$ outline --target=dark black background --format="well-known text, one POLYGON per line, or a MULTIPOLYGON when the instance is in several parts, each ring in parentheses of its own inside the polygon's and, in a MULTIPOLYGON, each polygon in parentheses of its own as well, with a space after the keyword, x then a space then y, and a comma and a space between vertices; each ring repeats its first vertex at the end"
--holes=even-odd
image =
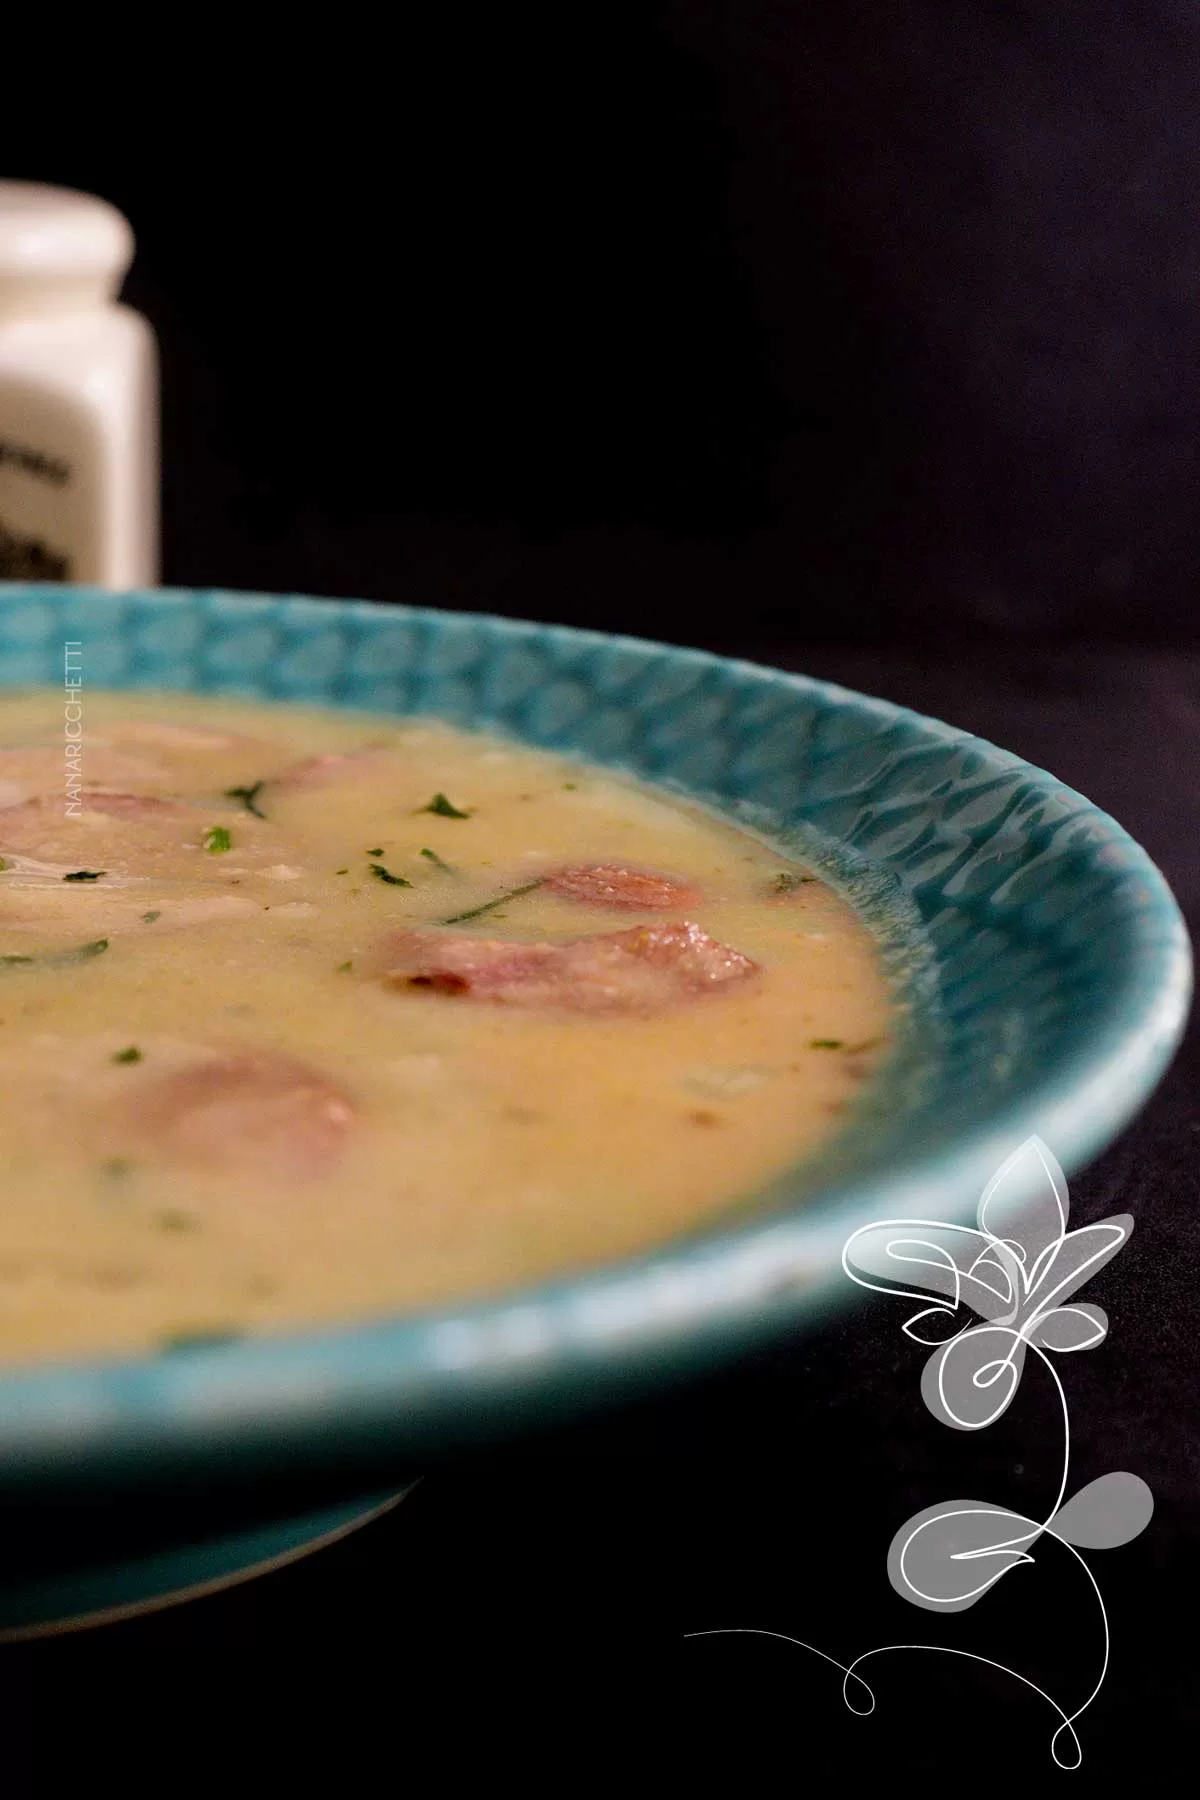
MULTIPOLYGON (((254 40, 254 28, 150 33, 64 108, 51 131, 12 130, 8 172, 102 191, 128 211, 140 243, 127 294, 154 322, 163 350, 165 579, 371 597, 566 620, 728 648, 881 692, 997 739, 1091 795, 1147 842, 1194 921, 1200 905, 1195 806, 1200 718, 1200 15, 1189 0, 838 0, 838 4, 695 3, 410 9, 383 27, 353 13, 254 40)), ((1035 1506, 1054 1492, 1060 1443, 1048 1397, 1030 1377, 1004 1425, 974 1440, 935 1425, 918 1400, 919 1358, 885 1301, 682 1394, 598 1424, 435 1471, 391 1519, 287 1574, 169 1616, 8 1653, 15 1761, 30 1792, 53 1789, 72 1757, 131 1776, 152 1769, 143 1719, 246 1784, 333 1756, 346 1790, 432 1750, 447 1780, 469 1752, 527 1773, 545 1762, 548 1724, 567 1730, 587 1766, 651 1705, 680 1781, 724 1762, 742 1793, 812 1774, 951 1774, 985 1791, 1049 1767, 1050 1712, 1009 1678, 933 1656, 877 1665, 875 1718, 845 1716, 836 1671, 790 1646, 745 1638, 683 1642, 682 1633, 726 1624, 789 1633, 843 1660, 879 1642, 951 1643, 1009 1663, 1071 1706, 1092 1686, 1103 1641, 1081 1571, 1041 1558, 960 1620, 931 1618, 890 1595, 882 1562, 893 1530, 918 1507, 956 1496, 1035 1506)), ((1138 1771, 1189 1745, 1198 1692, 1188 1606, 1197 1516, 1197 1059, 1194 1039, 1138 1125, 1072 1188, 1076 1219, 1132 1211, 1131 1247, 1093 1284, 1113 1323, 1107 1345, 1067 1366, 1078 1482, 1123 1466, 1150 1482, 1159 1510, 1136 1545, 1091 1557, 1113 1626, 1109 1682, 1081 1724, 1085 1774, 1138 1771)))
POLYGON ((158 327, 164 359, 166 579, 447 603, 711 641, 762 631, 803 641, 854 631, 943 639, 970 626, 1195 636, 1200 529, 1200 21, 1191 0, 652 0, 580 4, 399 8, 385 28, 351 12, 316 31, 193 31, 69 66, 52 115, 17 81, 6 112, 9 173, 101 190, 129 212, 141 245, 127 294, 158 327))

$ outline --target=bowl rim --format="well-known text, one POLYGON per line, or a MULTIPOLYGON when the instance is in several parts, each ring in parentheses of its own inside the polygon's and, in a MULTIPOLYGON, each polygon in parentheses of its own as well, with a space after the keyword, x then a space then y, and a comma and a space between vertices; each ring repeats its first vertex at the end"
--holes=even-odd
MULTIPOLYGON (((1145 889, 1145 905, 1121 920, 1130 942, 1125 979, 1115 985, 1090 1040, 1072 1044, 1052 1076, 931 1150, 905 1152, 885 1169, 845 1180, 793 1210, 723 1225, 721 1215, 662 1247, 465 1303, 167 1353, 60 1359, 0 1371, 0 1481, 83 1476, 99 1467, 226 1452, 278 1456, 319 1440, 325 1454, 380 1440, 413 1455, 515 1429, 520 1415, 580 1411, 628 1391, 716 1363, 854 1296, 841 1268, 841 1248, 854 1229, 884 1217, 964 1222, 973 1216, 983 1186, 1010 1153, 1035 1134, 1049 1144, 1068 1174, 1093 1158, 1119 1135, 1156 1087, 1183 1035, 1192 993, 1192 951, 1183 917, 1163 874, 1117 821, 1042 768, 946 722, 827 681, 700 649, 580 627, 393 603, 219 589, 107 589, 0 582, 0 602, 31 596, 221 609, 258 604, 312 621, 336 609, 381 626, 398 616, 436 632, 452 625, 516 638, 566 639, 579 650, 624 647, 698 669, 733 671, 783 690, 974 750, 993 768, 1030 777, 1037 788, 1085 813, 1096 833, 1088 856, 1113 848, 1145 889)), ((310 702, 357 711, 334 698, 310 702)))

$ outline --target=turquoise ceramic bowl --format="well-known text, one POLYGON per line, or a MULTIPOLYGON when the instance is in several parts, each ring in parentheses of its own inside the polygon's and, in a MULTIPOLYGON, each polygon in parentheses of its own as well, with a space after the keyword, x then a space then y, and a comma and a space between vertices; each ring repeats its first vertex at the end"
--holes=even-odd
POLYGON ((0 1485, 137 1477, 188 1466, 204 1473, 371 1458, 414 1467, 435 1451, 570 1411, 720 1360, 740 1346, 793 1327, 856 1292, 840 1269, 840 1249, 854 1228, 883 1217, 972 1220, 984 1183, 1030 1134, 1040 1135, 1070 1173, 1102 1149, 1138 1109, 1162 1073, 1183 1028, 1190 991, 1190 950, 1178 910, 1159 872, 1116 823, 1049 775, 951 727, 829 685, 685 649, 494 618, 294 598, 14 586, 0 591, 0 682, 60 683, 65 641, 82 643, 83 690, 150 686, 438 716, 579 755, 691 793, 818 860, 872 921, 912 1011, 894 1067, 827 1155, 688 1238, 621 1265, 565 1273, 557 1283, 423 1315, 125 1361, 46 1366, 0 1376, 0 1485))

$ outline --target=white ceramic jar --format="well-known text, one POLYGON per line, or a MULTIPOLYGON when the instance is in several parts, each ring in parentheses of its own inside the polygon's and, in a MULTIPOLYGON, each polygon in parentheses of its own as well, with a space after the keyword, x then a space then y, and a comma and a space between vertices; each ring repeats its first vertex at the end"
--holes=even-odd
POLYGON ((158 579, 159 500, 157 358, 154 337, 144 318, 116 301, 134 251, 131 227, 114 207, 93 196, 31 183, 0 181, 0 580, 52 580, 114 587, 154 585, 158 579))

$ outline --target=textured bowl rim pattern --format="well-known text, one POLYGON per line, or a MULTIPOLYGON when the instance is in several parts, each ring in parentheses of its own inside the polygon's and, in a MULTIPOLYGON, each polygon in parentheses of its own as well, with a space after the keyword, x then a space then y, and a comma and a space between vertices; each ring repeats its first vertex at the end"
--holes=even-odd
MULTIPOLYGON (((369 639, 401 624, 432 644, 458 635, 497 650, 536 646, 564 659, 625 654, 684 675, 740 682, 803 709, 910 731, 924 744, 968 752, 995 776, 1019 775, 1029 790, 1087 822, 1086 850, 1136 901, 1119 910, 1120 970, 1036 1090, 991 1108, 981 1099, 974 1123, 934 1149, 903 1155, 790 1211, 720 1218, 651 1252, 480 1301, 387 1319, 125 1360, 88 1359, 14 1368, 0 1377, 0 1484, 107 1477, 190 1461, 203 1469, 284 1460, 386 1455, 409 1460, 562 1416, 719 1361, 851 1299, 857 1292, 841 1271, 841 1247, 855 1228, 882 1218, 972 1221, 982 1188, 1008 1155, 1033 1134, 1045 1140, 1069 1174, 1104 1149, 1134 1116, 1162 1076, 1182 1036, 1191 995, 1191 952, 1182 917, 1162 874, 1116 822, 1052 776, 979 738, 901 707, 804 676, 654 641, 517 620, 357 601, 202 590, 157 590, 117 595, 95 590, 0 583, 0 681, 12 686, 34 682, 17 653, 18 680, 6 677, 5 621, 27 617, 37 662, 39 608, 61 620, 134 611, 143 619, 203 621, 222 630, 256 618, 286 623, 301 637, 343 622, 369 639)), ((211 691, 263 695, 261 684, 211 683, 211 691)), ((336 690, 290 696, 314 703, 349 704, 336 690)), ((140 685, 195 687, 160 674, 140 685)), ((100 679, 95 687, 138 685, 100 679)))

